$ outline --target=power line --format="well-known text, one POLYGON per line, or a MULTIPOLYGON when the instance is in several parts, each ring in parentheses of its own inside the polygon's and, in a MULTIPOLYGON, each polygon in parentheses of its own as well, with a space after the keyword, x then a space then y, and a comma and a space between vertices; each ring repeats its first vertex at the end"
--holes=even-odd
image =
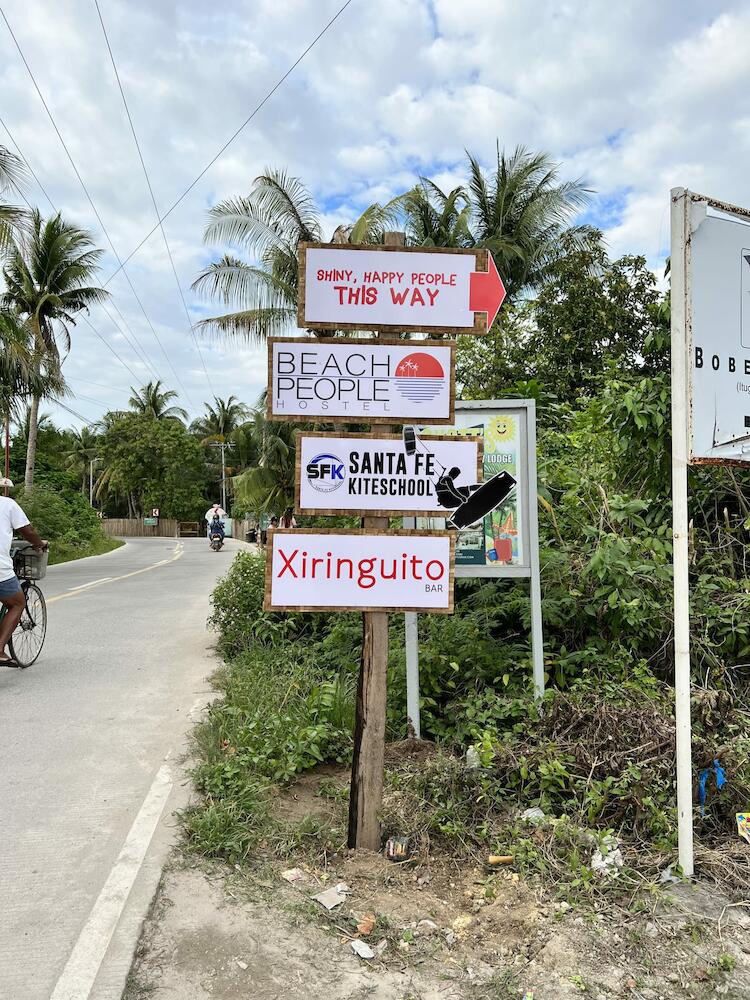
MULTIPOLYGON (((2 122, 3 126, 11 141, 47 199, 53 211, 59 211, 41 184, 30 163, 4 122, 2 122)), ((95 334, 136 381, 140 381, 140 378, 120 356, 106 339, 101 335, 85 314, 83 319, 91 328, 95 334)), ((129 339, 126 333, 122 331, 117 323, 109 313, 104 304, 100 303, 101 307, 107 316, 113 323, 118 331, 125 337, 126 342, 134 349, 139 361, 142 360, 135 346, 129 339)), ((32 205, 21 191, 20 197, 31 211, 32 205)), ((152 368, 158 380, 158 374, 150 363, 144 352, 143 353, 146 360, 146 364, 152 368)), ((113 306, 122 318, 122 315, 113 301, 113 306)))
POLYGON ((125 258, 104 283, 105 287, 141 248, 182 201, 245 128, 273 95, 281 86, 350 4, 351 0, 345 2, 265 96, 256 106, 251 113, 229 138, 186 189, 182 193, 141 241, 125 258))
POLYGON ((118 392, 125 394, 128 394, 128 390, 106 384, 100 383, 77 376, 72 377, 68 376, 67 382, 78 382, 118 392))
POLYGON ((137 382, 140 382, 140 378, 120 356, 117 352, 111 345, 99 332, 93 325, 88 318, 84 316, 84 319, 91 328, 95 334, 125 368, 137 382))
POLYGON ((163 224, 161 220, 158 207, 149 175, 119 73, 98 1, 94 0, 95 5, 121 97, 150 196, 151 200, 164 243, 188 325, 193 340, 212 394, 216 395, 194 328, 176 269, 172 253, 163 224))
POLYGON ((87 426, 95 426, 100 421, 90 421, 84 416, 79 413, 59 400, 52 400, 55 404, 74 416, 81 421, 87 426))
MULTIPOLYGON (((175 378, 185 395, 189 403, 193 405, 189 395, 181 381, 154 328, 137 293, 127 272, 124 268, 125 264, 119 256, 93 200, 60 131, 13 30, 3 9, 0 7, 0 12, 18 52, 31 79, 35 89, 66 155, 118 264, 117 274, 121 269, 143 314, 175 378)), ((111 275, 105 285, 111 280, 111 275)))

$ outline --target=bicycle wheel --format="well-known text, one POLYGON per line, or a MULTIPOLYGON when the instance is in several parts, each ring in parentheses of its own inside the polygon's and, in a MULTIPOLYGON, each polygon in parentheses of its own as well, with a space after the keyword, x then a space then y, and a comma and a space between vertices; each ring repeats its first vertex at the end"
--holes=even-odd
POLYGON ((9 645, 11 655, 22 668, 27 668, 35 662, 41 652, 46 635, 47 619, 46 603, 40 589, 34 583, 24 583, 22 587, 25 595, 25 607, 20 620, 11 638, 9 645))

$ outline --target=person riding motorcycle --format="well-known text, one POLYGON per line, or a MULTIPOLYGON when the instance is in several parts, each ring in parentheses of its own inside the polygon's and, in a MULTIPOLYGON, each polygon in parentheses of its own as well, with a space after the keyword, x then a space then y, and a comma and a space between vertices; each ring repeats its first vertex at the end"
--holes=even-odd
POLYGON ((218 514, 214 514, 209 526, 209 540, 217 534, 221 539, 223 543, 225 536, 225 529, 224 522, 220 519, 218 514))

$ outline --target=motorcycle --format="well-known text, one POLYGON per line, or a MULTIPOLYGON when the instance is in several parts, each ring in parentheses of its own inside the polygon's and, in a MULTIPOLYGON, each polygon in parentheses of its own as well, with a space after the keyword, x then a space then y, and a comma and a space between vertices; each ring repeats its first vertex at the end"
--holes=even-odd
POLYGON ((222 547, 224 543, 224 538, 219 532, 213 532, 210 537, 210 548, 214 551, 218 552, 222 547))

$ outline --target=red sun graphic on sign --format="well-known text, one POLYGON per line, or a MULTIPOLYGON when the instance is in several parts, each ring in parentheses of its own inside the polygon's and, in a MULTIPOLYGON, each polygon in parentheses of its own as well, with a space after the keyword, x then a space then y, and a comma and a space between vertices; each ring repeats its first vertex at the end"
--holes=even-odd
POLYGON ((411 353, 403 358, 396 367, 395 376, 396 385, 400 393, 406 398, 414 402, 428 401, 434 399, 442 389, 445 381, 445 374, 442 366, 433 355, 423 352, 416 351, 411 353))

